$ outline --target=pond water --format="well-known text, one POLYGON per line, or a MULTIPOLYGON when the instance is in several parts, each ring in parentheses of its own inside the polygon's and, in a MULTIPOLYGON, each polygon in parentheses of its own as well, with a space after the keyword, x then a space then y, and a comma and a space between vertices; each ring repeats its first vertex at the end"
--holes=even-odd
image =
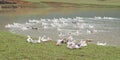
POLYGON ((108 45, 119 46, 120 46, 120 12, 120 8, 47 8, 31 9, 25 8, 27 9, 15 9, 1 10, 0 13, 0 30, 6 30, 15 33, 19 34, 28 35, 35 37, 41 36, 45 35, 50 37, 55 40, 65 37, 68 33, 71 33, 75 39, 76 40, 86 39, 90 39, 94 40, 94 42, 100 41, 101 42, 107 42, 108 45), (9 24, 16 24, 21 26, 19 27, 5 28, 6 24, 7 26, 9 24), (38 23, 36 22, 29 22, 32 21, 38 21, 38 23), (30 25, 28 24, 31 23, 30 25), (31 25, 32 24, 34 25, 31 25), (25 28, 26 27, 28 28, 25 28))

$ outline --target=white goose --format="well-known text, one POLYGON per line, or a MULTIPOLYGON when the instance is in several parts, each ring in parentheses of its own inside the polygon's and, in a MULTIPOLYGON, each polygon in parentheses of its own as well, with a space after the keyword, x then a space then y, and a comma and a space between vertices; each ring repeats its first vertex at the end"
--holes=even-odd
POLYGON ((98 40, 97 45, 106 46, 107 45, 106 41, 105 43, 100 43, 98 40))

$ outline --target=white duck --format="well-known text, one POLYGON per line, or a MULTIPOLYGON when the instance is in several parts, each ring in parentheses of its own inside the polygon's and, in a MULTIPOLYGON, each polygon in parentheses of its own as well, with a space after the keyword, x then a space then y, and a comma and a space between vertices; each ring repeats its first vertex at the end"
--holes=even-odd
POLYGON ((4 26, 6 27, 4 28, 10 28, 14 26, 12 24, 8 24, 4 26))
POLYGON ((34 20, 29 20, 30 23, 39 23, 41 21, 36 20, 32 19, 34 20))
POLYGON ((68 41, 67 44, 67 48, 71 49, 76 48, 76 46, 74 42, 68 41))
POLYGON ((48 42, 49 41, 51 41, 53 40, 49 37, 47 37, 48 42))
POLYGON ((48 40, 45 35, 41 38, 41 41, 45 42, 48 41, 48 40))
POLYGON ((107 45, 106 41, 105 43, 100 43, 98 40, 97 45, 106 46, 107 45))
POLYGON ((21 31, 22 29, 24 31, 30 29, 27 27, 21 27, 21 31))
POLYGON ((83 47, 87 46, 88 45, 86 41, 81 40, 80 42, 80 46, 83 47))
POLYGON ((69 37, 67 38, 69 41, 73 41, 73 35, 72 37, 71 33, 69 33, 69 37))
POLYGON ((91 30, 87 30, 87 34, 90 34, 94 32, 91 30))
POLYGON ((39 37, 38 40, 32 40, 32 43, 40 43, 41 41, 41 37, 39 37))
POLYGON ((57 44, 57 46, 61 45, 61 44, 63 40, 61 39, 57 40, 56 46, 57 44))
POLYGON ((81 48, 81 46, 77 45, 75 45, 76 50, 77 49, 81 48))
POLYGON ((27 41, 28 42, 32 42, 32 39, 28 34, 27 38, 28 36, 27 41))
POLYGON ((38 42, 39 44, 41 41, 41 37, 39 35, 38 42))
POLYGON ((77 49, 81 48, 81 44, 79 43, 75 45, 76 50, 77 49))

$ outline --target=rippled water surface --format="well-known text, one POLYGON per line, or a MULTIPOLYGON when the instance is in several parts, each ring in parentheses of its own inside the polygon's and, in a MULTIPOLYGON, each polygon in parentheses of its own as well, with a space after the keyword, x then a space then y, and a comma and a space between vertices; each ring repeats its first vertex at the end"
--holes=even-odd
POLYGON ((116 8, 42 8, 44 9, 40 8, 42 9, 26 9, 18 10, 20 9, 12 10, 4 10, 0 12, 0 29, 3 30, 8 30, 14 33, 20 34, 29 35, 36 37, 45 35, 50 37, 55 40, 62 38, 66 36, 70 33, 73 35, 75 40, 88 39, 93 39, 95 43, 97 41, 106 42, 110 45, 116 45, 120 46, 120 26, 120 9, 116 8), (7 24, 12 25, 17 25, 13 27, 6 27, 6 28, 4 27, 9 25, 7 24))

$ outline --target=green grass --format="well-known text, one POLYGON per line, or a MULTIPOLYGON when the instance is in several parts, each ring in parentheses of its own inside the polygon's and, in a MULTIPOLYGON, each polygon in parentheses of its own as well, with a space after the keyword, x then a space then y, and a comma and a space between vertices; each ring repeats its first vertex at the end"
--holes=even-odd
POLYGON ((110 5, 115 6, 120 6, 120 0, 103 0, 105 1, 97 0, 74 0, 76 1, 72 0, 27 0, 25 1, 35 2, 39 2, 44 1, 49 2, 53 1, 51 2, 63 2, 70 3, 83 4, 92 5, 90 4, 101 5, 108 5, 112 6, 110 5))
POLYGON ((97 46, 93 44, 90 44, 86 47, 79 49, 70 49, 66 48, 66 45, 64 44, 61 46, 57 46, 56 47, 55 42, 45 42, 38 44, 27 43, 26 41, 27 37, 23 36, 22 36, 8 32, 2 31, 0 31, 0 60, 119 60, 120 58, 120 47, 106 46, 97 46))
POLYGON ((36 2, 40 2, 42 0, 26 0, 24 1, 36 2))
POLYGON ((76 0, 74 1, 74 0, 25 0, 25 1, 33 2, 33 4, 30 5, 9 4, 7 5, 7 4, 0 4, 2 7, 3 5, 8 6, 9 5, 9 6, 17 6, 18 7, 20 6, 20 7, 45 8, 48 7, 49 8, 50 7, 51 8, 51 7, 77 7, 78 9, 79 7, 97 7, 98 8, 98 7, 100 8, 101 6, 103 8, 105 7, 107 8, 109 7, 109 8, 112 8, 115 7, 115 8, 120 8, 120 0, 76 0), (52 4, 52 6, 49 4, 48 3, 43 3, 43 2, 59 2, 59 3, 64 3, 62 5, 59 5, 59 4, 52 4), (71 4, 71 3, 73 3, 71 4), (73 5, 72 4, 73 4, 73 5), (59 5, 59 6, 58 5, 59 5))

